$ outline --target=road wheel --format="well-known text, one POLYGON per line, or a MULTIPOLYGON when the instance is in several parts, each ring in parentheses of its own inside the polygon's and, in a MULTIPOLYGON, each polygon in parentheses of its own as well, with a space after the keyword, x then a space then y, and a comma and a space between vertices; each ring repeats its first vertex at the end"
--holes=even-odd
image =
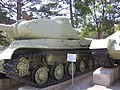
POLYGON ((79 63, 79 68, 80 72, 84 72, 86 68, 86 65, 84 60, 81 60, 79 63))

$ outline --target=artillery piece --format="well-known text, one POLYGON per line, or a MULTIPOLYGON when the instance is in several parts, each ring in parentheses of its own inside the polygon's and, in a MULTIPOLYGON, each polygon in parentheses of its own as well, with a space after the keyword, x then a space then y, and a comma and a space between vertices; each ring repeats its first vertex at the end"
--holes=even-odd
POLYGON ((27 21, 27 20, 22 21, 18 21, 17 23, 10 25, 0 24, 0 30, 9 34, 9 36, 14 38, 15 40, 11 42, 10 46, 0 54, 0 60, 4 60, 3 66, 4 68, 4 73, 8 76, 15 79, 34 86, 40 87, 44 87, 52 85, 66 80, 71 78, 72 72, 72 64, 69 62, 67 62, 67 55, 70 54, 76 54, 77 56, 77 61, 73 64, 74 68, 74 72, 75 76, 81 75, 85 73, 94 69, 93 64, 93 60, 91 56, 91 50, 89 49, 90 43, 91 45, 91 40, 83 39, 78 39, 77 34, 77 33, 74 29, 70 24, 68 19, 65 17, 55 17, 57 18, 49 19, 35 19, 27 21))

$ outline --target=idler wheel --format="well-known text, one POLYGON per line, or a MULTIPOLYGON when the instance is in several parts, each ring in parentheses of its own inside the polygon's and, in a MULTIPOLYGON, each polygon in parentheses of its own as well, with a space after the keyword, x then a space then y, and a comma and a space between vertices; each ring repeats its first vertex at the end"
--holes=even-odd
POLYGON ((34 73, 34 78, 36 83, 40 85, 44 84, 48 79, 48 71, 49 71, 47 67, 41 67, 37 69, 36 69, 34 73))
POLYGON ((55 79, 59 80, 63 78, 64 74, 64 66, 61 64, 59 64, 55 66, 53 70, 53 75, 55 78, 55 79))
POLYGON ((88 67, 91 71, 92 70, 94 65, 93 66, 93 61, 90 59, 88 62, 88 67))
POLYGON ((25 76, 28 72, 29 68, 29 62, 26 58, 22 57, 19 59, 19 63, 17 65, 17 75, 19 75, 21 77, 25 76))
POLYGON ((86 68, 86 65, 84 60, 81 60, 79 63, 79 68, 80 72, 84 72, 86 68))
MULTIPOLYGON (((65 67, 65 71, 68 73, 70 74, 68 75, 72 75, 72 63, 67 63, 65 67)), ((73 74, 75 74, 76 70, 76 66, 74 62, 73 64, 73 74)))

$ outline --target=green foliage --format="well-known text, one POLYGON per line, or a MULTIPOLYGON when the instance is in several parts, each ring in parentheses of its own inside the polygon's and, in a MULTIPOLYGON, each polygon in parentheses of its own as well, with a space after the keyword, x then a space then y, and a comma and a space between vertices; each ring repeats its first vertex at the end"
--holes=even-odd
POLYGON ((7 12, 2 12, 1 8, 0 10, 0 23, 4 23, 10 18, 6 18, 7 12))
POLYGON ((41 12, 41 17, 45 17, 54 16, 59 16, 62 15, 58 13, 58 11, 53 10, 52 12, 52 9, 57 7, 58 4, 56 3, 47 3, 49 4, 42 5, 38 11, 40 14, 41 12))
POLYGON ((75 15, 75 19, 76 25, 74 26, 79 27, 80 27, 82 31, 81 32, 80 36, 85 37, 97 36, 93 38, 104 38, 110 35, 115 32, 115 27, 114 27, 117 22, 117 25, 120 21, 119 17, 120 18, 119 14, 120 8, 119 9, 120 2, 116 0, 117 1, 111 0, 98 0, 100 1, 96 0, 76 0, 75 5, 76 12, 75 15), (96 34, 94 35, 91 34, 96 34), (79 23, 81 24, 78 24, 79 23))
POLYGON ((67 15, 63 13, 64 14, 59 13, 61 10, 68 9, 68 7, 65 7, 65 9, 63 4, 68 4, 69 2, 69 0, 55 0, 51 1, 53 0, 48 0, 48 3, 44 3, 42 2, 47 2, 43 0, 4 0, 0 1, 0 6, 3 10, 8 12, 7 14, 11 17, 16 18, 17 15, 17 20, 19 15, 19 19, 24 17, 21 12, 27 12, 25 13, 29 15, 30 13, 34 16, 32 17, 35 18, 41 17, 44 18, 48 18, 52 16, 56 16, 67 15))
POLYGON ((89 24, 86 25, 82 27, 80 34, 80 37, 83 38, 93 38, 93 34, 94 36, 96 32, 95 31, 95 27, 89 23, 89 24))
POLYGON ((78 1, 80 2, 76 2, 75 4, 75 8, 79 13, 76 15, 82 16, 86 16, 88 14, 92 14, 92 12, 90 8, 88 7, 86 2, 78 1))

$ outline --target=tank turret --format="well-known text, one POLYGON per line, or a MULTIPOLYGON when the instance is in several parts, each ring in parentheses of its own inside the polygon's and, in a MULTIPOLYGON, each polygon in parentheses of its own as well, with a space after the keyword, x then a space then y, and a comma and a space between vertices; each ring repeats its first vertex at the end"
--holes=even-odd
POLYGON ((19 21, 17 23, 10 25, 0 24, 0 30, 7 32, 11 37, 18 39, 29 39, 27 38, 32 39, 57 39, 57 38, 60 39, 75 39, 77 37, 77 33, 76 32, 72 27, 70 24, 68 19, 64 17, 56 17, 58 18, 53 18, 49 20, 47 19, 36 19, 28 21, 27 20, 19 21))

